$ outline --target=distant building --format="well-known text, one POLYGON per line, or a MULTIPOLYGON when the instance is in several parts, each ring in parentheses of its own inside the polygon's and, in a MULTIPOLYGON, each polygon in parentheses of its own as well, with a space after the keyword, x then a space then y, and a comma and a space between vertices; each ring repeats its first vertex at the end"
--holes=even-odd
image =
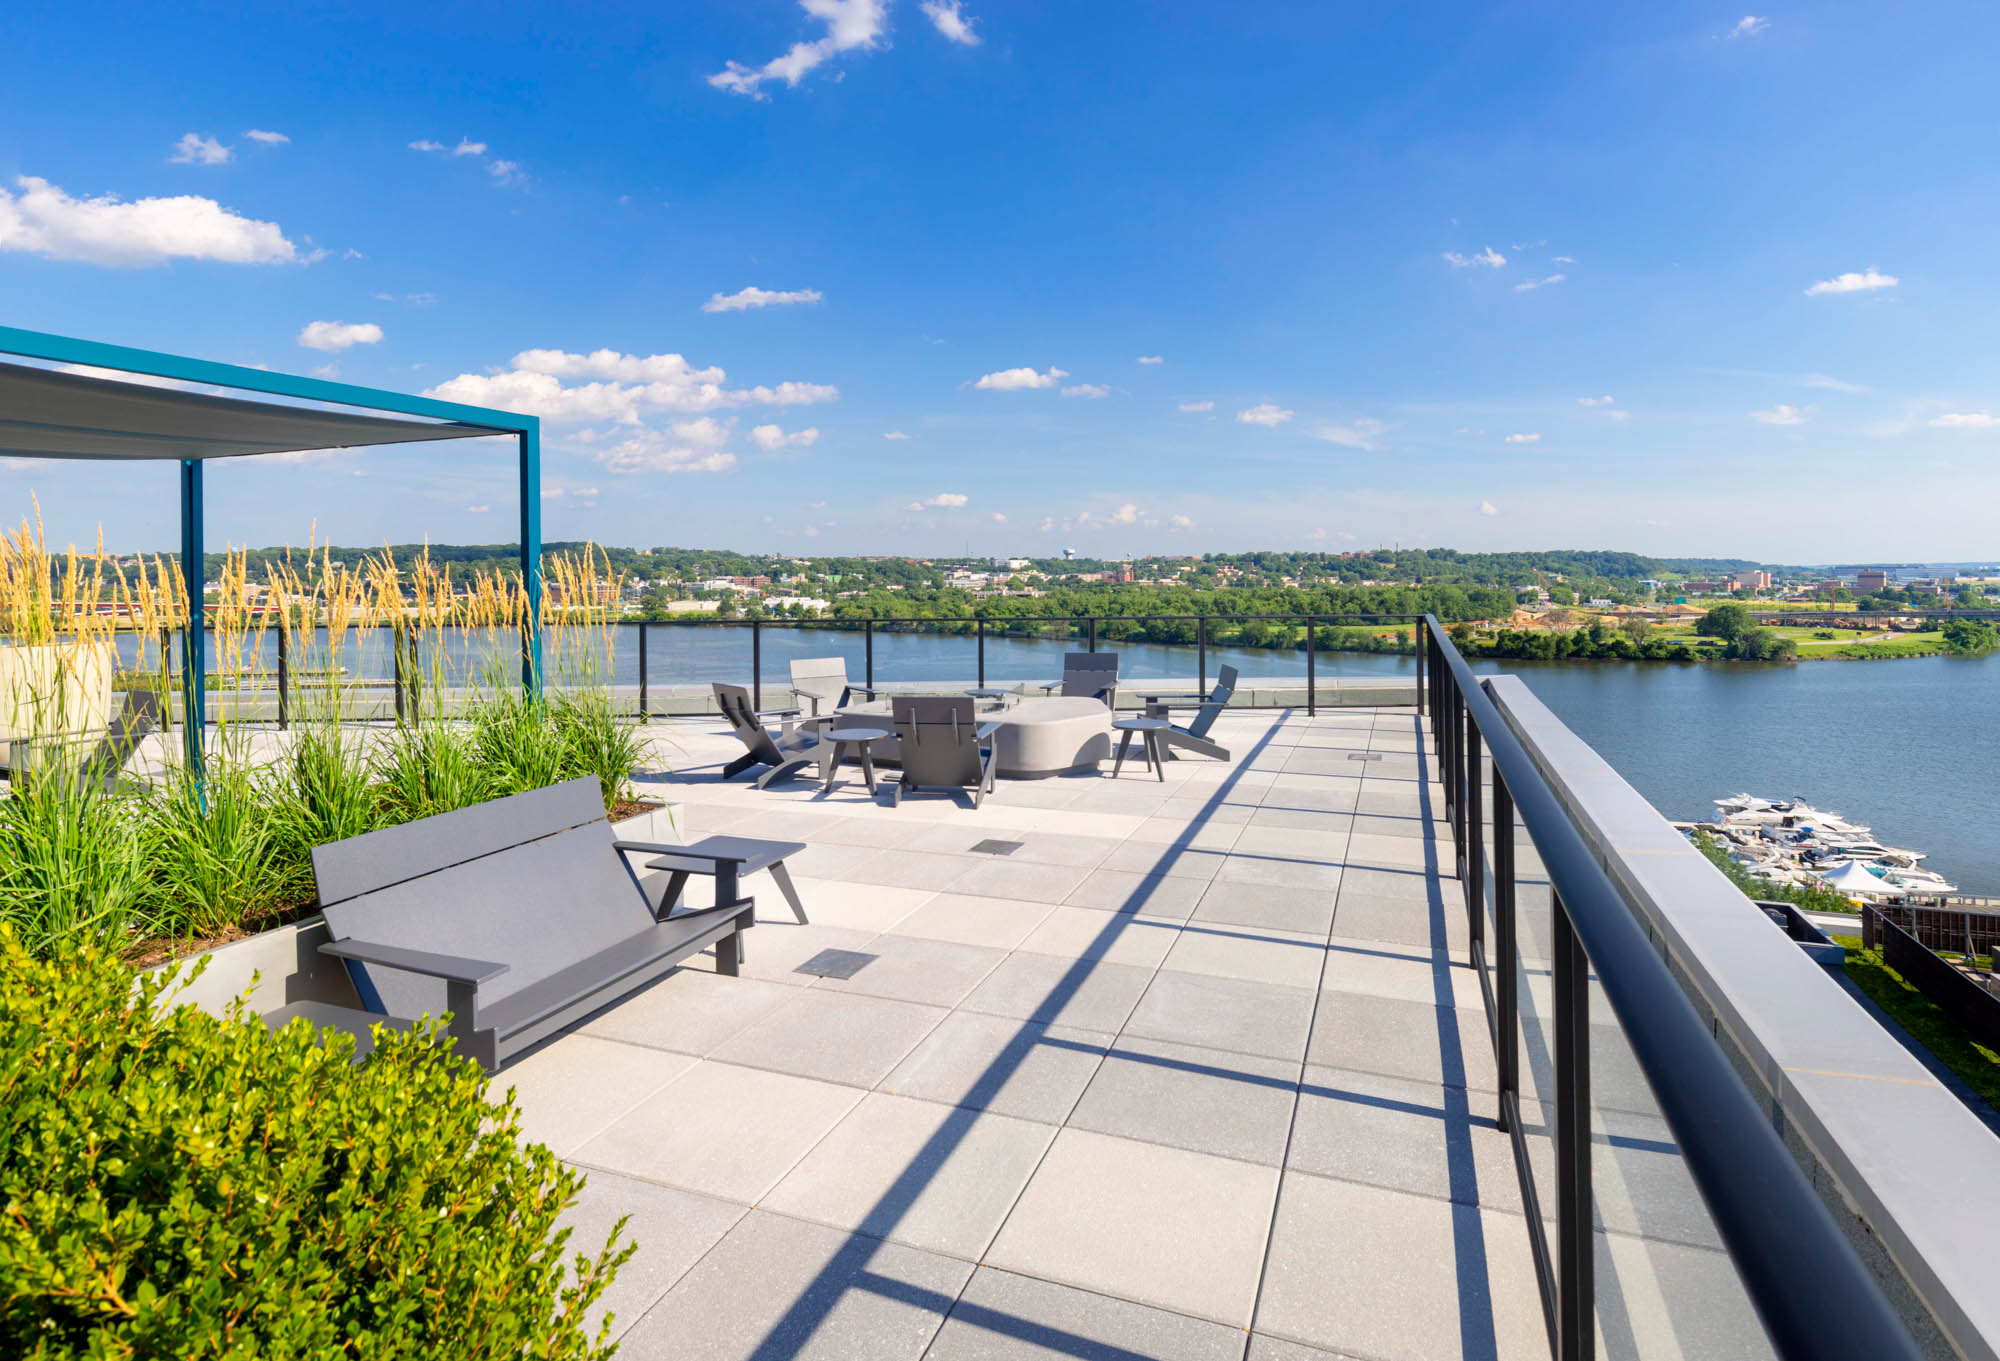
POLYGON ((1889 581, 1888 573, 1879 569, 1862 569, 1856 573, 1855 590, 1857 594, 1866 595, 1877 593, 1887 588, 1889 581))
POLYGON ((666 611, 671 614, 683 614, 714 613, 720 608, 720 602, 714 601, 676 600, 666 603, 666 611))
POLYGON ((1833 579, 1827 579, 1814 583, 1814 592, 1821 597, 1831 600, 1835 598, 1840 588, 1840 581, 1833 579))

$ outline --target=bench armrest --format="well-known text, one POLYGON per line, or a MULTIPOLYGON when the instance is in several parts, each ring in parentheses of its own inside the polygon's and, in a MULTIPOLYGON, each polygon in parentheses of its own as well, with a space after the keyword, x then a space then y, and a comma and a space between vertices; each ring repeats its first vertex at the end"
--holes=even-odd
POLYGON ((613 849, 622 853, 680 856, 711 861, 718 863, 742 863, 747 857, 722 855, 667 843, 640 842, 616 840, 613 849))
POLYGON ((319 946, 320 953, 340 959, 369 964, 440 978, 448 982, 476 985, 508 971, 509 965, 357 940, 325 942, 319 946))

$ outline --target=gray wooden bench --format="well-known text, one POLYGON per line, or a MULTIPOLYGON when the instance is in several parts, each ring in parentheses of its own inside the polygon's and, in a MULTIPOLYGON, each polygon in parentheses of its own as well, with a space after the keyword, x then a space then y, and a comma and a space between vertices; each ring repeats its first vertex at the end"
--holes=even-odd
POLYGON ((650 903, 629 856, 700 856, 695 848, 619 840, 605 816, 597 779, 586 777, 314 848, 312 860, 330 941, 320 950, 344 962, 366 1015, 304 1002, 264 1018, 275 1025, 300 1014, 318 1024, 336 1023, 365 1037, 371 1020, 397 1024, 450 1011, 457 1046, 488 1069, 663 975, 680 962, 713 946, 718 973, 735 975, 739 966, 739 932, 754 924, 754 899, 743 898, 688 912, 650 903))

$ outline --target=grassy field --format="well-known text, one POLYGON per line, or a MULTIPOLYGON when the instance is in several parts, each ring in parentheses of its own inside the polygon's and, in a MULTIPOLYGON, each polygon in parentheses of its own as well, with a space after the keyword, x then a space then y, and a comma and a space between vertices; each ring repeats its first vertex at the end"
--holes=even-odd
MULTIPOLYGON (((1865 659, 1935 655, 1944 651, 1941 632, 1934 631, 1903 633, 1837 627, 1828 623, 1773 627, 1771 631, 1792 640, 1797 646, 1800 659, 1865 659)), ((1690 626, 1662 627, 1653 635, 1698 648, 1718 640, 1700 638, 1690 626)))
POLYGON ((1985 1101, 2000 1109, 2000 1055, 1968 1038, 1962 1029, 1885 963, 1878 951, 1865 950, 1859 937, 1836 936, 1831 938, 1846 949, 1845 971, 1861 990, 1985 1101))

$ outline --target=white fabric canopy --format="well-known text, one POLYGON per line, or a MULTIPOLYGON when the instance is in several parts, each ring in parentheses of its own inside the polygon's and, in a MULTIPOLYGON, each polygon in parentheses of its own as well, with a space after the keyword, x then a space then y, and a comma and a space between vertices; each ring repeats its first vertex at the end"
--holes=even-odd
POLYGON ((1899 891, 1883 879, 1869 872, 1859 861, 1847 861, 1831 872, 1822 876, 1826 883, 1839 892, 1848 894, 1859 893, 1879 895, 1894 895, 1899 891))

